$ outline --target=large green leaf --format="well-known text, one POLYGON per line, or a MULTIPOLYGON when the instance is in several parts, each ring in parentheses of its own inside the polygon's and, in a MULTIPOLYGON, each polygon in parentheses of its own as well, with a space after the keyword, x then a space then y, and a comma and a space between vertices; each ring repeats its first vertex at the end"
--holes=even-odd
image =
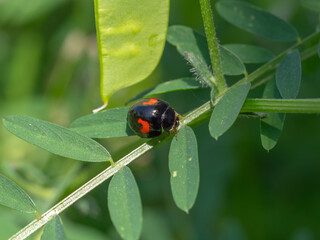
POLYGON ((142 227, 142 206, 138 187, 136 183, 133 175, 131 171, 128 167, 125 167, 119 171, 115 174, 110 182, 108 190, 108 206, 110 214, 111 219, 115 227, 122 238, 126 240, 138 240, 141 233, 142 227))
POLYGON ((298 50, 295 50, 286 56, 280 63, 276 71, 276 83, 280 93, 283 98, 292 99, 296 98, 299 92, 301 79, 301 60, 300 55, 298 50))
POLYGON ((118 108, 108 109, 104 111, 78 118, 71 124, 72 130, 73 130, 81 134, 91 138, 106 138, 121 137, 125 136, 134 135, 134 134, 128 126, 127 123, 127 115, 129 107, 118 108))
POLYGON ((96 23, 101 75, 101 95, 104 103, 107 103, 111 95, 118 90, 136 83, 144 79, 153 71, 160 59, 163 50, 166 37, 169 11, 169 0, 156 1, 154 0, 95 0, 95 11, 96 23))
POLYGON ((93 162, 101 162, 110 160, 110 155, 105 148, 93 140, 85 136, 79 134, 71 130, 45 121, 25 116, 8 116, 3 121, 4 126, 12 133, 18 137, 24 140, 55 154, 74 159, 79 160, 93 162))
MULTIPOLYGON (((190 28, 185 26, 176 26, 170 26, 168 30, 167 41, 174 46, 176 46, 179 53, 184 56, 184 52, 192 53, 199 58, 203 60, 210 66, 210 59, 209 52, 206 39, 204 36, 190 28)), ((227 50, 222 46, 220 46, 220 53, 222 64, 223 73, 227 75, 239 75, 245 72, 244 67, 242 63, 234 54, 227 50)))
POLYGON ((34 203, 27 193, 26 193, 15 183, 6 177, 1 174, 0 175, 0 204, 5 206, 19 210, 23 212, 31 213, 37 211, 34 203))
POLYGON ((191 128, 186 126, 179 130, 178 135, 174 137, 171 143, 169 154, 169 168, 171 176, 170 180, 173 197, 176 204, 181 210, 188 212, 194 204, 197 196, 199 185, 199 173, 198 152, 196 136, 191 128))
POLYGON ((41 240, 64 240, 66 239, 65 234, 61 220, 59 216, 56 216, 56 217, 47 223, 41 236, 41 240))
MULTIPOLYGON (((275 147, 282 132, 283 126, 284 126, 285 114, 283 113, 268 113, 268 115, 260 120, 260 132, 261 140, 263 148, 267 150, 268 151, 275 147)), ((281 96, 276 86, 275 79, 271 79, 266 86, 263 94, 263 98, 281 98, 281 96)))
POLYGON ((232 88, 224 95, 216 105, 211 116, 209 123, 209 129, 211 136, 217 139, 225 132, 231 127, 237 118, 240 111, 248 93, 250 89, 251 83, 245 83, 247 84, 242 84, 232 88))
POLYGON ((227 44, 223 46, 240 58, 242 62, 247 63, 263 63, 271 60, 274 56, 270 51, 264 48, 255 46, 254 45, 240 44, 227 44))
POLYGON ((221 1, 216 4, 216 7, 220 15, 226 20, 232 24, 240 28, 250 32, 264 38, 276 41, 287 42, 294 41, 298 39, 298 35, 295 29, 288 23, 276 16, 270 13, 256 7, 248 3, 241 1, 234 1, 230 0, 228 1, 221 1))

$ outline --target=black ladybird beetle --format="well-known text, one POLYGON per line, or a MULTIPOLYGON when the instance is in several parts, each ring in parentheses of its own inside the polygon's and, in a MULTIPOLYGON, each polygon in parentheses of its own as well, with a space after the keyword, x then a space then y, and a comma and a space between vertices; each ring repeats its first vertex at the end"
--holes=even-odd
POLYGON ((161 135, 162 131, 170 132, 175 132, 179 124, 179 117, 173 108, 169 107, 169 104, 165 101, 153 98, 149 98, 147 99, 143 99, 138 101, 131 106, 128 112, 127 118, 130 127, 135 133, 141 137, 146 138, 153 138, 161 135))

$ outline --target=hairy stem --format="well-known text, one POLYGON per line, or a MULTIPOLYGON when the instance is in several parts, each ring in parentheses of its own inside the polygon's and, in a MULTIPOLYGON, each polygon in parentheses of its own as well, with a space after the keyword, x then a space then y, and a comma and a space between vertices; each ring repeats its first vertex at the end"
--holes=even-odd
POLYGON ((199 0, 200 4, 202 17, 207 40, 212 67, 215 76, 217 81, 217 88, 218 92, 223 92, 227 87, 222 70, 221 60, 219 52, 219 46, 215 31, 212 11, 211 9, 210 0, 199 0))

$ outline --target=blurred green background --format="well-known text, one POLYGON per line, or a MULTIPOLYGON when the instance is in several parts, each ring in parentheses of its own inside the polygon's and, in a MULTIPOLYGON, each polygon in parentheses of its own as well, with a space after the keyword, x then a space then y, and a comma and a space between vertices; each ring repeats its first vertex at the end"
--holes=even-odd
MULTIPOLYGON (((320 239, 320 115, 287 115, 284 131, 276 148, 267 153, 261 146, 258 119, 240 118, 232 128, 217 142, 209 136, 207 122, 194 129, 198 140, 201 177, 199 194, 195 205, 188 216, 175 206, 170 191, 167 156, 169 144, 165 145, 145 155, 130 165, 139 186, 144 207, 144 219, 143 240, 200 239, 238 240, 253 239, 267 240, 274 239, 307 240, 320 239)), ((99 86, 99 67, 95 33, 93 1, 85 0, 1 0, 0 5, 0 118, 13 114, 24 114, 67 126, 75 119, 89 113, 101 104, 99 86)), ((105 168, 105 164, 79 162, 53 155, 13 136, 0 125, 0 172, 16 182, 32 196, 41 214, 58 201, 69 194, 105 168)), ((67 209, 61 216, 68 239, 119 239, 110 221, 106 202, 108 181, 67 209)), ((121 90, 112 97, 109 107, 122 106, 132 97, 144 90, 161 82, 191 75, 185 61, 171 45, 166 45, 160 64, 151 76, 140 84, 121 90)), ((251 2, 291 22, 303 37, 313 32, 319 22, 317 14, 307 11, 295 0, 252 0, 251 2)), ((289 46, 257 38, 228 24, 214 10, 217 33, 221 43, 248 43, 263 46, 277 54, 289 46)), ((171 0, 170 25, 185 25, 203 32, 199 3, 192 0, 171 0)), ((303 63, 303 79, 299 98, 320 97, 320 61, 316 55, 303 63)), ((161 98, 169 101, 176 110, 182 114, 206 102, 210 96, 207 90, 165 94, 161 98)), ((0 239, 7 239, 35 217, 0 206, 0 239)), ((141 141, 137 136, 100 141, 109 150, 116 160, 135 147, 141 141)), ((253 91, 253 96, 260 96, 263 88, 253 91)), ((28 239, 39 239, 39 231, 28 239)), ((248 65, 248 69, 254 69, 258 65, 248 65)))

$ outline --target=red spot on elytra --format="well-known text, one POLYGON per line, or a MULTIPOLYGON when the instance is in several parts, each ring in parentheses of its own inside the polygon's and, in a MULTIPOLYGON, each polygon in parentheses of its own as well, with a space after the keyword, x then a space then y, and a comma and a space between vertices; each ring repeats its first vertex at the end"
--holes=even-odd
POLYGON ((153 98, 151 98, 151 100, 150 98, 148 102, 144 102, 141 104, 146 105, 152 105, 156 103, 157 101, 158 103, 158 100, 153 98))
POLYGON ((142 125, 142 129, 138 130, 142 133, 146 133, 146 134, 150 132, 150 126, 148 122, 143 120, 140 118, 138 119, 138 123, 139 123, 142 125))

